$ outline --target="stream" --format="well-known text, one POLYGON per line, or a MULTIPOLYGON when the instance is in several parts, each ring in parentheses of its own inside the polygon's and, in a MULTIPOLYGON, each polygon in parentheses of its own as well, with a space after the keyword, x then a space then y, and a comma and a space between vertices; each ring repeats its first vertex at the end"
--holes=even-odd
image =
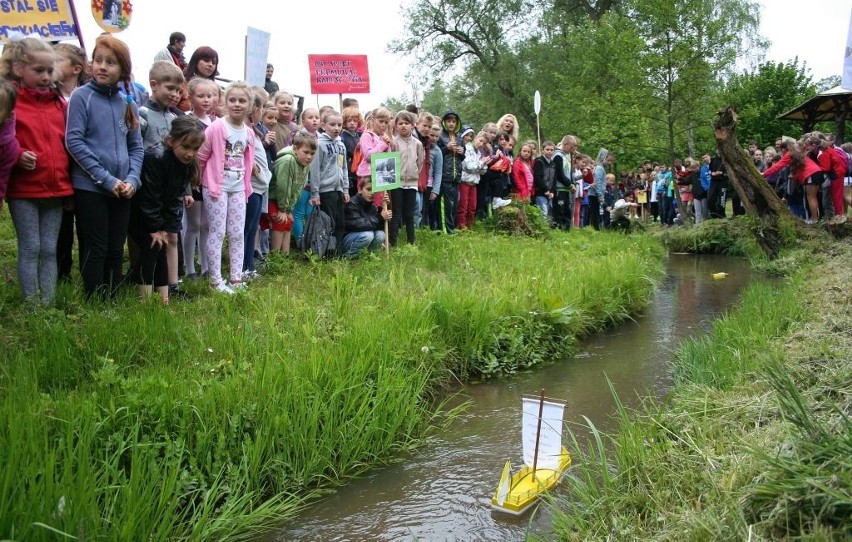
POLYGON ((608 388, 608 378, 625 406, 637 406, 643 396, 663 398, 672 386, 671 358, 681 340, 704 333, 715 319, 738 301, 752 274, 747 261, 721 256, 671 254, 667 260, 666 271, 650 305, 640 317, 587 339, 574 357, 508 379, 467 385, 461 390, 460 400, 469 400, 469 407, 445 430, 426 439, 419 448, 396 463, 373 470, 304 510, 279 530, 264 537, 265 542, 299 540, 345 541, 452 540, 523 540, 528 532, 548 533, 550 522, 545 508, 515 518, 491 511, 490 504, 504 461, 510 458, 515 466, 521 464, 521 396, 545 389, 547 396, 567 401, 565 419, 582 443, 585 439, 582 416, 586 416, 600 429, 613 429, 615 404, 608 388), (729 277, 715 281, 712 273, 727 272, 729 277))

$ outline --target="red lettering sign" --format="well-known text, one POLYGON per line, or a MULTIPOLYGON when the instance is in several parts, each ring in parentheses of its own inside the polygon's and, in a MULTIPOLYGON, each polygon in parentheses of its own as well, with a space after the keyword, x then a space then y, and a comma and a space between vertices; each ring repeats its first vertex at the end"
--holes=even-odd
POLYGON ((370 93, 368 64, 366 55, 308 55, 310 77, 311 93, 316 94, 370 93))

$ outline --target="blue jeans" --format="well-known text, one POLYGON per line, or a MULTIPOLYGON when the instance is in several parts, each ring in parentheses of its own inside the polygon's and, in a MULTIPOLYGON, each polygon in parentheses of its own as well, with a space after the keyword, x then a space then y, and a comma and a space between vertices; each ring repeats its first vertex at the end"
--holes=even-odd
POLYGON ((246 220, 244 230, 244 254, 243 271, 254 271, 254 256, 255 246, 261 213, 261 209, 263 197, 260 193, 252 193, 247 200, 246 213, 246 220))
POLYGON ((551 203, 549 198, 545 196, 535 196, 535 205, 540 208, 544 217, 549 217, 550 203, 551 203))
POLYGON ((293 223, 291 233, 294 240, 298 241, 302 237, 307 217, 313 212, 314 208, 309 202, 311 195, 310 191, 303 189, 293 209, 293 223))
POLYGON ((346 233, 343 238, 341 252, 346 257, 357 257, 361 251, 365 248, 372 252, 380 250, 383 247, 385 239, 384 231, 380 230, 374 231, 367 231, 346 233))
POLYGON ((422 228, 423 206, 423 202, 424 200, 422 192, 418 191, 417 190, 416 195, 414 213, 414 222, 415 228, 422 228))

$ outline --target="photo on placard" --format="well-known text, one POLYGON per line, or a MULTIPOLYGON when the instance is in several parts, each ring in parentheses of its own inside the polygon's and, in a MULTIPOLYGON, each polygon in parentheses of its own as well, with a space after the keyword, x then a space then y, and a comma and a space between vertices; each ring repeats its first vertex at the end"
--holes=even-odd
POLYGON ((401 187, 401 156, 399 152, 392 152, 388 153, 379 153, 371 155, 372 183, 373 192, 378 192, 385 191, 401 187))

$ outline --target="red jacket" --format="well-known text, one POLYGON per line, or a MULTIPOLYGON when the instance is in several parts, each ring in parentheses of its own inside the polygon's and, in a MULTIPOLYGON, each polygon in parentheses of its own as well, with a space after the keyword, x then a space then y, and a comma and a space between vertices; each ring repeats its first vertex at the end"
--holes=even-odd
POLYGON ((834 182, 841 181, 841 183, 846 175, 846 167, 840 160, 833 148, 830 147, 826 149, 822 149, 818 157, 819 164, 826 173, 833 170, 835 174, 834 182))
POLYGON ((15 109, 16 121, 16 137, 20 146, 17 158, 27 151, 33 152, 36 156, 36 169, 27 171, 16 164, 12 171, 6 194, 8 198, 32 199, 69 196, 73 194, 73 188, 70 177, 70 159, 65 146, 65 133, 67 104, 54 89, 44 94, 28 88, 18 86, 18 96, 15 109))
MULTIPOLYGON (((810 177, 814 174, 819 172, 823 172, 823 169, 807 155, 803 155, 804 164, 802 168, 796 169, 791 168, 791 173, 793 177, 798 183, 803 184, 810 177)), ((769 168, 762 172, 763 177, 768 177, 785 167, 790 165, 790 156, 789 152, 785 152, 781 159, 769 168)))

